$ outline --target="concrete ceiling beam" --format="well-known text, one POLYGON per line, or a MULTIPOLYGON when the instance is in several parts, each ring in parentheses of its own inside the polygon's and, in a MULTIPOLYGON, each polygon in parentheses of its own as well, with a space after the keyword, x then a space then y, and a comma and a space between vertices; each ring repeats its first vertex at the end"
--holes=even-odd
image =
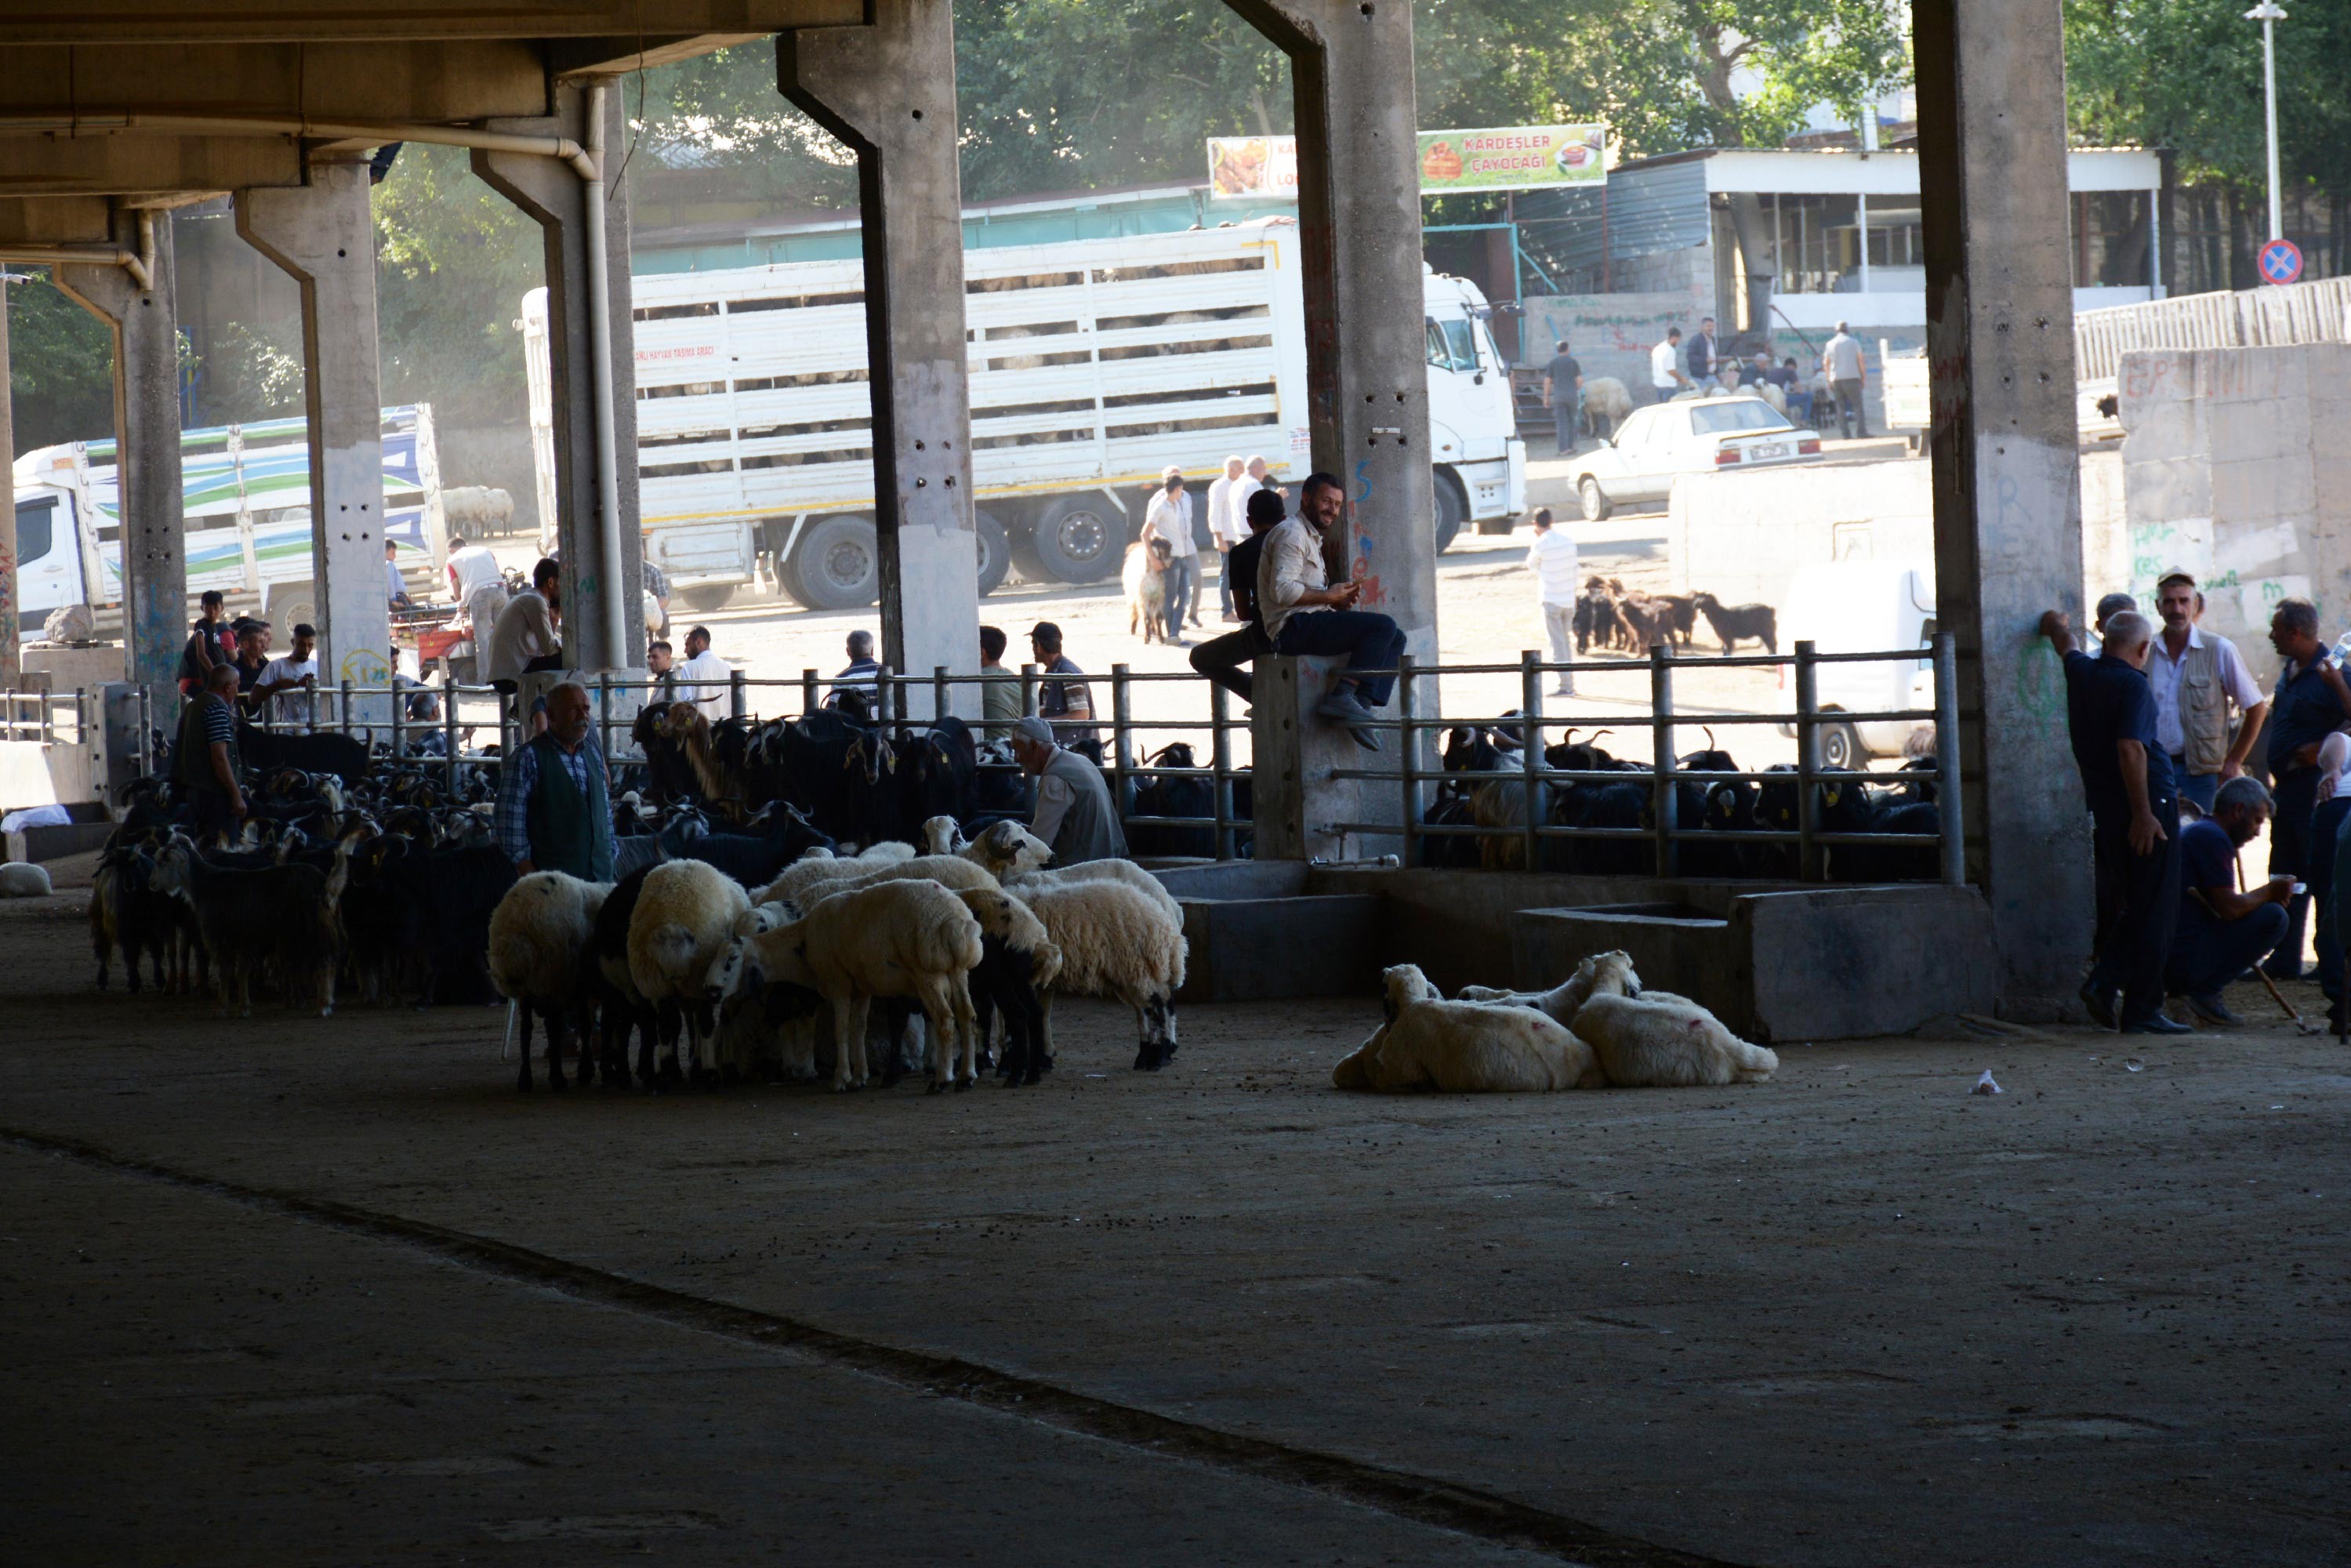
POLYGON ((168 0, 20 0, 6 25, 11 40, 19 43, 314 43, 418 39, 635 38, 650 18, 664 36, 703 35, 761 36, 789 28, 862 25, 866 0, 667 0, 650 9, 636 0, 515 0, 487 6, 477 0, 246 0, 235 6, 193 6, 168 0))
POLYGON ((97 195, 0 200, 0 246, 64 246, 105 245, 111 240, 113 214, 105 197, 97 195))
POLYGON ((0 43, 0 121, 47 119, 63 127, 135 112, 226 116, 330 116, 345 120, 443 121, 547 113, 546 68, 539 48, 526 43, 493 40, 465 43, 429 42, 323 46, 133 45, 76 47, 0 43))
POLYGON ((298 141, 282 136, 125 135, 72 137, 0 136, 0 196, 111 195, 132 199, 194 193, 220 193, 240 188, 299 185, 304 180, 304 158, 298 141))

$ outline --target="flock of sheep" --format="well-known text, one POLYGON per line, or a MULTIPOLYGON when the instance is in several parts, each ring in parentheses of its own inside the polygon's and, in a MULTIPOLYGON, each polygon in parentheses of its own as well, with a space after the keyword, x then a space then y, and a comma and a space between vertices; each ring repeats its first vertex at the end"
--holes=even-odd
POLYGON ((1186 954, 1180 908, 1155 877, 1131 862, 1113 859, 1049 870, 1050 849, 1013 821, 998 821, 967 843, 950 816, 925 823, 925 852, 889 841, 848 856, 815 848, 756 892, 700 860, 664 861, 607 884, 546 872, 522 877, 492 915, 488 941, 489 974, 520 1024, 518 1089, 532 1087, 531 1022, 544 1020, 549 1083, 563 1086, 566 1037, 578 1038, 577 1081, 626 1083, 629 1034, 638 1035, 637 1078, 647 1084, 684 1082, 678 1047, 683 1030, 696 1081, 818 1076, 820 1043, 831 1044, 832 1088, 842 1092, 899 1075, 914 1016, 921 1018, 932 1091, 972 1086, 994 1015, 1004 1016, 1004 1048, 997 1065, 1013 1084, 1034 1083, 1052 1064, 1050 1007, 1056 995, 1112 997, 1134 1009, 1140 1039, 1135 1068, 1156 1071, 1176 1051, 1175 995, 1184 982, 1186 954), (587 1038, 601 1018, 597 1049, 587 1038))

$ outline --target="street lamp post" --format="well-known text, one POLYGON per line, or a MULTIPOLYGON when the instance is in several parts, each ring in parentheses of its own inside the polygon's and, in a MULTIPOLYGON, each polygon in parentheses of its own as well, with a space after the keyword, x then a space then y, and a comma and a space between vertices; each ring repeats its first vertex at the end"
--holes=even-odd
POLYGON ((2283 239, 2282 206, 2275 76, 2274 24, 2289 15, 2273 0, 2262 0, 2258 5, 2243 14, 2244 19, 2260 21, 2263 33, 2265 99, 2266 109, 2269 228, 2268 239, 2283 239))

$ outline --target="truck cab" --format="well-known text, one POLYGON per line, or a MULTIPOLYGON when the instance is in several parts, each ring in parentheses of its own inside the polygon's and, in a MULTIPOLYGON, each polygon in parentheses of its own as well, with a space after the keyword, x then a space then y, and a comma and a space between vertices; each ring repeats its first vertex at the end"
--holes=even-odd
MULTIPOLYGON (((1932 710, 1934 702, 1931 643, 1937 629, 1935 581, 1931 564, 1861 559, 1812 564, 1797 570, 1778 622, 1782 648, 1809 640, 1820 654, 1917 648, 1916 660, 1820 664, 1815 667, 1815 688, 1821 710, 1854 713, 1932 710)), ((1837 721, 1820 727, 1820 761, 1828 766, 1861 768, 1868 758, 1901 756, 1913 733, 1928 726, 1923 721, 1837 721)), ((1793 735, 1793 727, 1782 725, 1782 734, 1793 735)))
POLYGON ((1510 366, 1495 343, 1489 326, 1491 307, 1471 281, 1425 268, 1425 304, 1437 548, 1447 548, 1467 518, 1515 517, 1525 508, 1525 447, 1515 434, 1516 420, 1510 366))

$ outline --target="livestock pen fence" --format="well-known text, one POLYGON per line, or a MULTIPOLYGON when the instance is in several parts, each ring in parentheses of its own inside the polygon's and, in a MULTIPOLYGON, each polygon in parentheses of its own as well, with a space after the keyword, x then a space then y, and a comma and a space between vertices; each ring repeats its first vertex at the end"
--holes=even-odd
MULTIPOLYGON (((1332 769, 1330 777, 1361 783, 1360 800, 1392 787, 1397 813, 1328 824, 1344 833, 1402 841, 1404 863, 1420 864, 1445 841, 1464 839, 1512 847, 1484 863, 1544 864, 1546 845, 1575 841, 1646 844, 1646 869, 1663 878, 1682 874, 1687 844, 1792 846, 1792 879, 1823 881, 1830 849, 1864 846, 1919 850, 1931 841, 1939 881, 1964 881, 1956 651, 1949 632, 1921 648, 1824 653, 1800 641, 1786 653, 1677 656, 1668 644, 1650 648, 1647 658, 1601 657, 1554 663, 1529 651, 1515 664, 1401 663, 1394 717, 1373 722, 1410 765, 1332 769), (1899 775, 1905 783, 1935 785, 1936 826, 1932 834, 1838 831, 1823 824, 1819 784, 1852 776, 1823 764, 1823 737, 1839 726, 1921 726, 1932 735, 1932 766, 1899 775), (1681 821, 1682 785, 1795 785, 1790 826, 1730 829, 1681 821), (1823 666, 1870 664, 1914 673, 1923 663, 1932 672, 1932 706, 1855 711, 1820 700, 1823 666), (1676 737, 1756 730, 1793 738, 1794 762, 1776 769, 1682 768, 1676 737), (1574 786, 1630 784, 1646 791, 1641 826, 1557 822, 1524 806, 1574 786), (1545 755, 1548 737, 1647 730, 1646 755, 1616 768, 1552 767, 1545 755), (1677 695, 1702 678, 1774 673, 1793 700, 1778 707, 1688 706, 1677 695), (1466 772, 1427 766, 1447 732, 1467 730, 1510 739, 1504 768, 1466 772), (1523 789, 1512 821, 1439 820, 1438 796, 1499 783, 1523 789), (1545 711, 1548 686, 1563 676, 1645 686, 1612 711, 1545 711), (1478 712, 1477 702, 1504 695, 1516 698, 1511 711, 1478 712), (1448 689, 1468 711, 1448 713, 1448 689)), ((1022 713, 1037 714, 1043 687, 1061 679, 1109 693, 1108 711, 1056 727, 1092 733, 1131 840, 1189 836, 1196 852, 1221 860, 1248 855, 1252 837, 1250 725, 1228 692, 1193 673, 1136 671, 1121 663, 1104 674, 1059 676, 1031 664, 1000 674, 905 674, 887 668, 845 679, 804 669, 797 680, 732 674, 722 705, 725 716, 753 724, 819 712, 833 691, 871 690, 872 722, 906 737, 929 725, 927 714, 955 710, 954 687, 1018 680, 1022 713), (1157 781, 1194 779, 1207 787, 1185 792, 1196 809, 1169 811, 1157 781), (1165 760, 1169 737, 1192 747, 1190 765, 1165 760)), ((464 686, 445 677, 438 686, 321 688, 306 727, 329 728, 366 739, 387 738, 410 766, 444 768, 454 792, 464 769, 494 768, 519 737, 512 700, 486 686, 464 686), (409 716, 408 706, 429 693, 438 710, 429 721, 409 716), (437 734, 432 755, 417 756, 413 739, 437 734), (467 747, 483 731, 497 737, 497 750, 467 747), (370 716, 392 697, 391 722, 370 716)), ((669 695, 660 682, 590 679, 593 720, 611 767, 643 761, 629 734, 639 705, 669 695)), ((980 769, 1011 773, 1017 764, 982 757, 980 769)))

